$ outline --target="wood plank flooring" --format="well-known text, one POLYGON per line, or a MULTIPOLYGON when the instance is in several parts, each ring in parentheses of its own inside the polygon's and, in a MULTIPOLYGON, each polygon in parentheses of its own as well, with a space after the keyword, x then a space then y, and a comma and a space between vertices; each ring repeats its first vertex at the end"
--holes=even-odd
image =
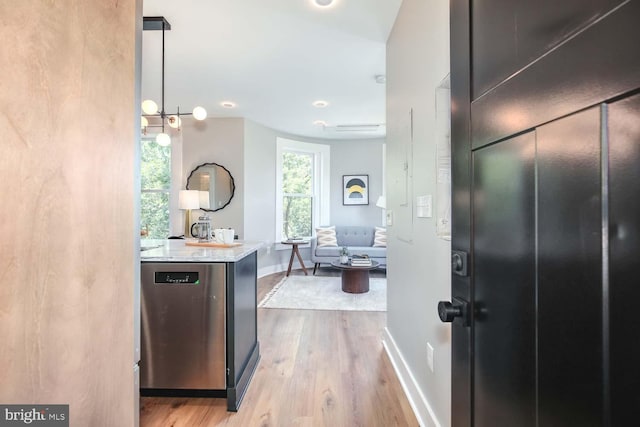
MULTIPOLYGON (((141 399, 141 426, 237 426, 241 427, 258 426, 262 427, 281 426, 417 426, 418 424, 381 343, 381 334, 386 322, 386 313, 306 310, 258 309, 258 332, 261 349, 261 360, 238 413, 226 412, 226 399, 170 398, 145 397, 141 399)), ((284 276, 283 272, 258 279, 258 301, 284 276)), ((318 275, 335 275, 334 271, 322 269, 318 275)), ((303 274, 299 269, 291 274, 303 274)))

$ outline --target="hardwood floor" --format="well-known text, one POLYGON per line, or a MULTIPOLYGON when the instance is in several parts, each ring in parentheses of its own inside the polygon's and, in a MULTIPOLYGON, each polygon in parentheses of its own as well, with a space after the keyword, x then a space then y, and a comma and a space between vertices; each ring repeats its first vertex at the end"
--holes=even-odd
MULTIPOLYGON (((381 343, 381 334, 386 322, 386 313, 306 310, 258 309, 258 331, 261 348, 261 360, 238 413, 227 412, 225 399, 169 398, 146 397, 141 400, 141 426, 262 426, 417 426, 418 424, 381 343)), ((258 279, 258 299, 268 292, 285 274, 279 273, 258 279)), ((340 274, 323 268, 318 274, 325 275, 340 274)), ((291 274, 303 274, 299 269, 291 274)))

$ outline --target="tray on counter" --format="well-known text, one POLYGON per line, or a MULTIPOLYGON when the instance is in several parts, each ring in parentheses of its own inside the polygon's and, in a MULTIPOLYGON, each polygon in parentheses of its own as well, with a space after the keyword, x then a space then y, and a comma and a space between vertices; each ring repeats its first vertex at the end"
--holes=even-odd
POLYGON ((186 247, 187 246, 209 247, 222 248, 230 248, 237 247, 242 245, 242 243, 238 242, 231 243, 229 244, 214 242, 185 242, 186 247))

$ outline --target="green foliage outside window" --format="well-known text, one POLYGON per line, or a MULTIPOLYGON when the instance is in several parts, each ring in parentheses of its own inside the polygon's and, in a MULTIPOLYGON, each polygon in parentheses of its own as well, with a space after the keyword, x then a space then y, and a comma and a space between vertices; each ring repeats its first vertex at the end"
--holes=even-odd
POLYGON ((312 233, 313 174, 313 156, 309 154, 290 152, 284 152, 282 169, 283 177, 283 223, 282 238, 285 239, 295 237, 309 237, 312 233))
POLYGON ((163 147, 151 140, 142 140, 141 145, 141 228, 148 232, 147 238, 168 238, 170 229, 169 201, 171 178, 171 146, 163 147))

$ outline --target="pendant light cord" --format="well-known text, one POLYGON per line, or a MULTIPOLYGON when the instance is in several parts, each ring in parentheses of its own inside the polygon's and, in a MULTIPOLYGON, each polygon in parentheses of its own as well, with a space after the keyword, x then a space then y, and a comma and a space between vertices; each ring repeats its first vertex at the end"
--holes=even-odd
POLYGON ((161 97, 162 107, 161 111, 162 131, 164 133, 165 106, 165 23, 163 19, 162 26, 162 63, 161 74, 162 84, 161 97))

